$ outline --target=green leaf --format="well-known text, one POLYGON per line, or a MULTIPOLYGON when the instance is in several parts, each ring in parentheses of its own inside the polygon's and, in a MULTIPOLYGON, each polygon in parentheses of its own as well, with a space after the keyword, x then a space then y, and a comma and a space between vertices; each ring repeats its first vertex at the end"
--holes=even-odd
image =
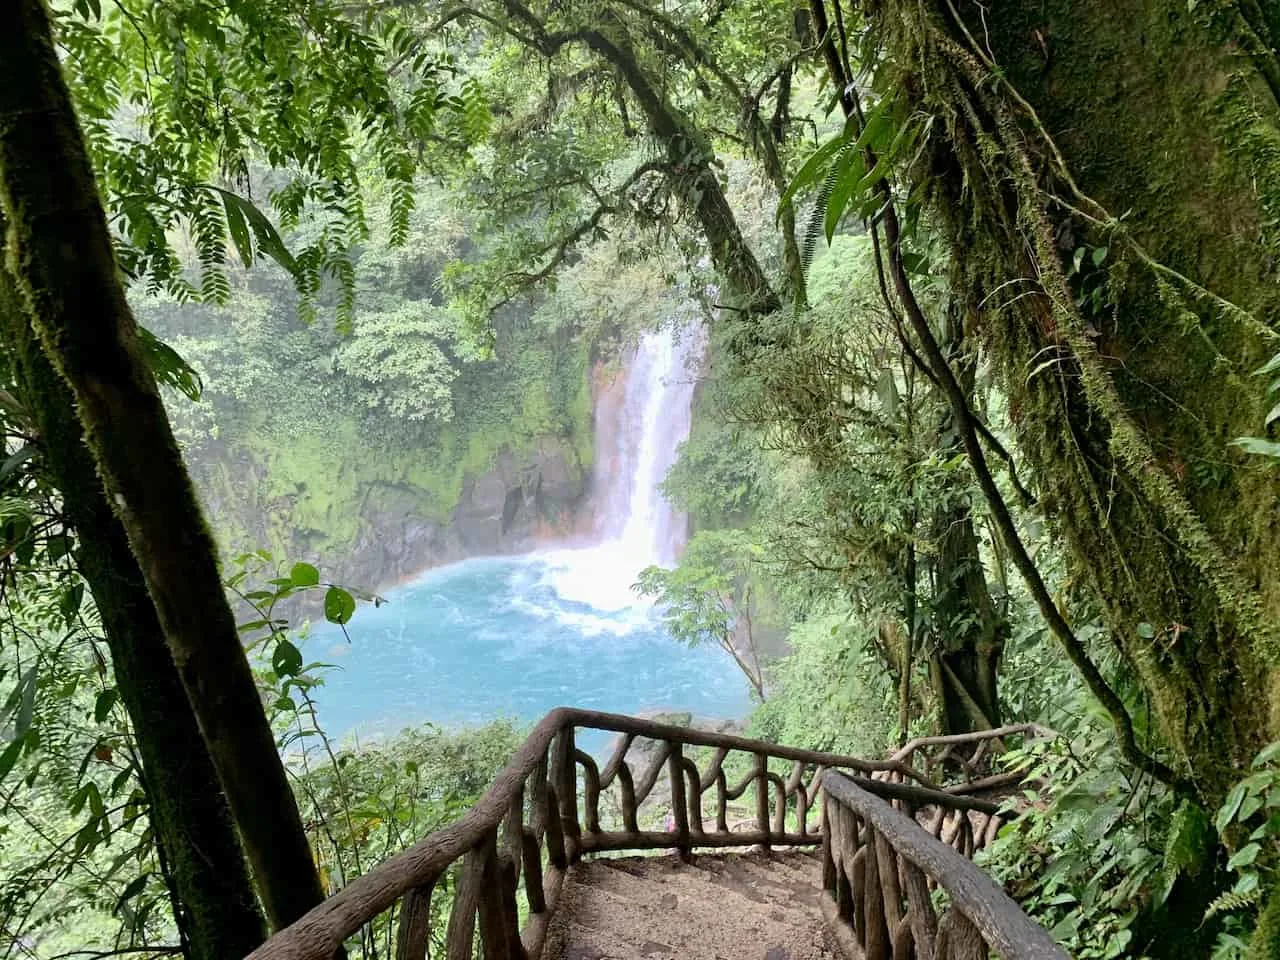
POLYGON ((188 364, 186 360, 171 347, 142 326, 138 326, 138 343, 144 359, 158 382, 178 391, 194 402, 199 401, 203 390, 203 383, 197 371, 188 364))
POLYGON ((298 648, 288 640, 281 639, 277 644, 273 652, 272 663, 274 672, 279 676, 292 676, 297 674, 303 663, 302 655, 298 648))
POLYGON ((324 611, 326 619, 330 622, 341 625, 347 624, 356 610, 355 600, 349 592, 341 587, 331 586, 326 592, 324 603, 324 611))
POLYGON ((83 600, 84 586, 82 582, 75 582, 64 591, 60 599, 60 611, 69 628, 74 626, 80 612, 83 600))
POLYGON ((10 743, 9 745, 0 756, 0 781, 1 783, 14 766, 20 755, 23 745, 23 740, 19 738, 10 743))
POLYGON ((36 451, 33 445, 27 444, 6 458, 0 466, 0 480, 2 480, 13 472, 22 464, 33 457, 36 451))
POLYGON ((1280 443, 1257 437, 1241 437, 1231 441, 1231 445, 1239 447, 1248 453, 1275 458, 1280 458, 1280 443))
POLYGON ((1223 833, 1236 816, 1246 796, 1246 787, 1242 784, 1238 784, 1232 788, 1218 812, 1215 822, 1215 827, 1219 833, 1223 833))
POLYGON ((843 147, 848 146, 848 140, 844 134, 831 139, 817 149, 805 162, 780 197, 778 205, 779 209, 792 200, 796 193, 818 180, 831 158, 843 147))
POLYGON ((1280 353, 1276 353, 1265 365, 1254 371, 1254 375, 1264 375, 1280 371, 1280 353))
POLYGON ((1091 257, 1094 266, 1100 266, 1105 260, 1109 251, 1109 247, 1103 246, 1093 249, 1091 257))
POLYGON ((320 581, 320 574, 316 567, 307 563, 297 563, 291 568, 290 581, 293 586, 300 588, 312 587, 318 585, 320 581))
POLYGON ((95 721, 100 724, 106 720, 119 697, 118 690, 112 688, 101 691, 98 695, 95 702, 94 715, 95 721))
POLYGON ((37 683, 36 667, 31 667, 22 678, 23 690, 15 724, 15 739, 22 739, 28 733, 34 714, 35 698, 37 683))
POLYGON ((1237 820, 1242 823, 1248 821, 1256 812, 1262 808, 1264 802, 1262 796, 1250 795, 1243 802, 1237 816, 1237 820))
POLYGON ((1183 801, 1175 813, 1171 822, 1165 846, 1164 870, 1171 882, 1180 872, 1193 876, 1198 875, 1203 865, 1211 840, 1209 819, 1203 808, 1191 801, 1183 801))
POLYGON ((125 903, 142 892, 151 873, 143 873, 128 884, 117 900, 112 913, 118 913, 125 903))
POLYGON ((1280 403, 1278 403, 1268 412, 1263 425, 1269 426, 1278 419, 1280 419, 1280 403))
POLYGON ((864 162, 862 155, 856 151, 850 151, 832 171, 833 185, 829 195, 824 216, 824 233, 829 244, 850 201, 860 191, 863 178, 864 162))
POLYGON ((1271 762, 1280 756, 1280 741, 1276 741, 1271 743, 1260 751, 1252 762, 1252 767, 1257 768, 1262 766, 1271 762))
POLYGON ((251 267, 253 262, 253 248, 249 228, 239 202, 232 194, 224 192, 222 196, 228 229, 230 235, 241 261, 246 268, 251 267))
POLYGON ((50 561, 56 561, 61 559, 66 556, 71 552, 73 544, 71 537, 66 534, 56 534, 48 538, 46 549, 50 561))
POLYGON ((1152 639, 1155 635, 1154 627, 1149 623, 1144 621, 1138 624, 1136 630, 1138 636, 1144 639, 1152 639))
POLYGON ((1227 865, 1228 869, 1237 870, 1243 867, 1253 865, 1262 849, 1259 843, 1254 842, 1248 844, 1236 852, 1229 860, 1227 865))
POLYGON ((304 278, 304 272, 297 261, 288 250, 276 229, 265 215, 253 204, 233 193, 211 186, 207 187, 221 196, 225 205, 229 202, 237 207, 252 230, 257 241, 260 252, 268 256, 289 272, 296 279, 304 278))

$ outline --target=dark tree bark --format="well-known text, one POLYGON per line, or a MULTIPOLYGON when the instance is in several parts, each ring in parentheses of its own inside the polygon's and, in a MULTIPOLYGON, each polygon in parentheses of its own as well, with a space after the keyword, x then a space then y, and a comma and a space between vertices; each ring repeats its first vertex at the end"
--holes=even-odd
MULTIPOLYGON (((933 557, 933 610, 935 649, 930 666, 931 683, 939 705, 942 733, 961 733, 1000 726, 1001 716, 997 685, 998 667, 1009 627, 991 598, 970 504, 954 495, 943 500, 934 512, 932 536, 937 554, 933 557)), ((943 345, 971 407, 974 388, 974 358, 965 354, 962 328, 949 313, 944 324, 943 345)), ((946 459, 964 452, 954 416, 948 411, 943 417, 938 434, 941 456, 946 459)))
POLYGON ((84 433, 111 502, 127 534, 248 855, 271 924, 278 929, 321 901, 323 893, 301 821, 220 581, 215 547, 183 464, 154 379, 139 351, 136 324, 126 301, 92 170, 50 34, 49 15, 41 0, 15 0, 0 38, 0 203, 9 221, 8 264, 43 348, 74 394, 84 433))
POLYGON ((99 611, 119 697, 130 717, 140 759, 149 815, 166 869, 177 924, 191 960, 222 960, 244 956, 264 940, 265 926, 227 803, 163 635, 157 615, 119 519, 112 512, 85 441, 70 390, 45 357, 13 291, 6 271, 0 266, 0 339, 12 362, 20 398, 31 412, 38 430, 39 456, 48 479, 61 496, 67 522, 77 537, 76 561, 99 611))

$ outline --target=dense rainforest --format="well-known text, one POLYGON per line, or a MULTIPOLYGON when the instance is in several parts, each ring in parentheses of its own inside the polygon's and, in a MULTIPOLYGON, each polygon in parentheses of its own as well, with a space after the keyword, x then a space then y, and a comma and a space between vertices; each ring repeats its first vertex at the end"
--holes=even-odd
MULTIPOLYGON (((327 729, 319 702, 335 671, 311 631, 353 632, 402 581, 440 564, 586 539, 610 523, 601 417, 646 337, 694 338, 690 424, 660 491, 688 522, 676 560, 636 571, 635 590, 682 656, 715 649, 750 691, 740 730, 770 742, 876 758, 920 735, 973 733, 1025 721, 1049 732, 998 758, 1029 784, 979 863, 1072 957, 1280 957, 1280 5, 1268 0, 422 0, 13 0, 0 42, 0 944, 3 957, 241 957, 381 861, 461 816, 502 769, 532 718, 493 714, 485 724, 424 723, 371 739, 327 729)), ((348 956, 390 954, 393 933, 374 924, 347 945, 348 956)), ((444 917, 452 890, 429 902, 444 917)))

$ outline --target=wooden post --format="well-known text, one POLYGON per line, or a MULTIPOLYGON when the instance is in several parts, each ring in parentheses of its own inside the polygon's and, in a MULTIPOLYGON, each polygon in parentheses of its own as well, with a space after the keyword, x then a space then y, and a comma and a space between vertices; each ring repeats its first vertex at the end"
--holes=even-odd
POLYGON ((518 882, 518 870, 511 858, 504 853, 498 857, 498 876, 501 895, 502 918, 506 942, 507 955, 515 960, 527 960, 521 939, 519 925, 519 910, 516 897, 518 882))
POLYGON ((472 960, 476 912, 482 882, 483 860, 481 850, 472 848, 464 857, 459 871, 455 894, 446 929, 446 960, 472 960))
POLYGON ((536 837, 531 829, 524 829, 523 834, 523 863, 526 897, 531 914, 543 913, 546 908, 541 859, 541 854, 536 837))
POLYGON ((865 852, 864 870, 865 886, 865 932, 864 951, 866 960, 889 960, 891 944, 885 918, 885 902, 880 880, 876 832, 869 822, 866 826, 867 840, 862 848, 865 852))
POLYGON ((688 862, 690 858, 689 835, 689 825, 684 766, 682 760, 681 743, 672 741, 669 745, 668 764, 668 772, 671 800, 671 807, 676 833, 676 845, 681 860, 688 862))
POLYGON ((550 812, 546 820, 545 838, 550 862, 556 867, 562 870, 567 867, 568 861, 560 817, 557 811, 557 798, 555 789, 548 785, 546 791, 550 812))
POLYGON ((429 931, 430 905, 432 884, 412 889, 403 899, 397 933, 396 960, 426 960, 429 931))
POLYGON ((926 879, 920 868, 903 857, 904 873, 904 886, 912 928, 916 960, 933 960, 933 948, 937 933, 937 921, 926 879))
POLYGON ((518 873, 520 867, 523 849, 524 791, 521 787, 515 793, 510 802, 502 827, 502 850, 512 859, 518 873))
POLYGON ((705 836, 703 821, 701 780, 697 768, 693 761, 687 758, 682 758, 682 764, 687 781, 686 788, 686 796, 688 811, 688 823, 691 834, 695 837, 705 836))
POLYGON ((621 804, 624 828, 627 832, 638 833, 636 793, 632 776, 629 766, 624 761, 620 765, 616 774, 620 785, 621 804))
POLYGON ((821 854, 823 869, 823 888, 834 896, 836 880, 836 867, 832 842, 831 825, 829 814, 830 801, 824 793, 822 803, 820 828, 821 836, 821 854))
POLYGON ((963 913, 953 907, 949 914, 952 919, 947 960, 985 960, 989 955, 989 950, 979 930, 963 913))
POLYGON ((481 846, 483 862, 478 910, 484 960, 517 960, 517 955, 513 954, 508 935, 508 924, 504 916, 503 871, 499 859, 495 834, 490 833, 481 846))
POLYGON ((771 846, 769 838, 770 827, 769 806, 769 784, 767 764, 767 754, 757 752, 754 756, 754 773, 756 785, 756 802, 757 824, 758 829, 766 838, 760 845, 766 852, 771 846))
POLYGON ((727 778, 723 769, 718 769, 715 775, 716 797, 716 828, 718 832, 728 833, 729 829, 727 821, 727 778))
POLYGON ((549 776, 547 759, 545 751, 537 762, 528 780, 528 784, 532 791, 531 796, 531 825, 536 837, 541 838, 546 830, 549 817, 549 807, 547 793, 548 780, 549 776))
POLYGON ((551 775, 558 802, 559 814, 566 855, 569 863, 578 862, 581 854, 580 840, 581 834, 578 816, 576 763, 575 759, 574 732, 572 725, 566 725, 557 736, 554 744, 551 775))
POLYGON ((594 835, 601 832, 599 820, 599 801, 601 790, 601 780, 599 770, 593 758, 584 752, 575 749, 574 753, 575 761, 581 764, 583 768, 584 792, 584 807, 587 833, 594 835))
POLYGON ((897 860, 897 855, 883 835, 876 834, 875 839, 877 864, 879 873, 879 882, 884 905, 885 922, 889 931, 895 932, 903 916, 902 909, 902 901, 897 860))

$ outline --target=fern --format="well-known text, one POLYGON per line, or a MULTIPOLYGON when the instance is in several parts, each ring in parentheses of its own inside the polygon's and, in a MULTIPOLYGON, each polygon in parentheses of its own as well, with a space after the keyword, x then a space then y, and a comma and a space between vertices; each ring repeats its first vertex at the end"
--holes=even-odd
POLYGON ((230 285, 224 269, 225 262, 226 226, 221 205, 202 190, 193 200, 194 206, 189 220, 192 239, 195 246, 200 267, 200 297, 206 302, 218 304, 224 303, 230 294, 230 285))
POLYGON ((469 77, 462 84, 460 96, 463 130, 469 142, 474 143, 481 142, 488 134, 492 119, 484 92, 478 80, 469 77))
POLYGON ((1185 800, 1177 810, 1172 820, 1165 845, 1164 870, 1167 876, 1172 877, 1179 873, 1195 876, 1201 869, 1210 840, 1210 823, 1207 815, 1199 805, 1185 800))
POLYGON ((1258 885, 1244 892, 1228 891, 1218 896, 1210 903, 1205 912, 1204 919, 1208 920, 1221 914, 1237 912, 1257 905, 1261 899, 1261 889, 1258 885))
POLYGON ((802 239, 801 252, 802 269, 808 277, 815 255, 817 238, 825 232, 825 226, 828 216, 828 206, 834 191, 840 181, 842 171, 847 169, 846 159, 853 149, 852 143, 845 143, 835 154, 820 185, 807 221, 802 239))

